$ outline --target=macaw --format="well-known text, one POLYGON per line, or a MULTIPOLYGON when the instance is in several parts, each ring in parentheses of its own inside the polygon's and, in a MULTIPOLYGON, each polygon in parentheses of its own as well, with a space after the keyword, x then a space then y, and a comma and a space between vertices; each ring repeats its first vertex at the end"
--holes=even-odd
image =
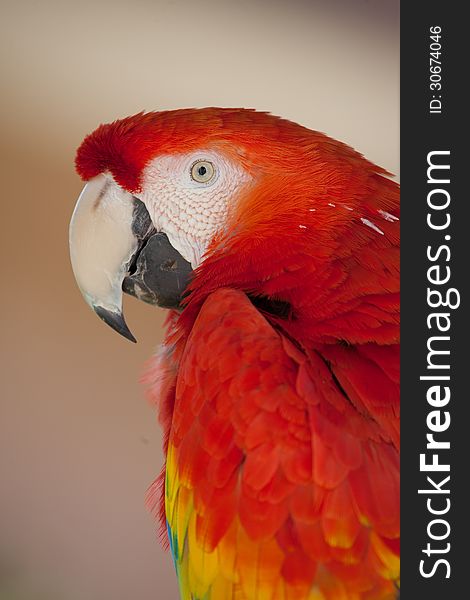
POLYGON ((145 377, 149 395, 157 406, 164 435, 165 468, 150 490, 150 505, 159 514, 168 537, 182 600, 385 600, 399 596, 399 188, 386 172, 346 145, 327 136, 271 114, 245 109, 206 108, 143 113, 102 125, 84 139, 76 154, 76 169, 86 183, 69 226, 72 267, 83 296, 100 318, 126 337, 135 341, 122 314, 122 292, 169 309, 164 342, 152 360, 145 377))

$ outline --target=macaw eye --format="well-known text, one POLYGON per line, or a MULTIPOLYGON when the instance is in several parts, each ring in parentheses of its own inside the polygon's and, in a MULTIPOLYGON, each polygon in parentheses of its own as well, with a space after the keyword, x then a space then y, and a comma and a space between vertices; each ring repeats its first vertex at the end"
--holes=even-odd
POLYGON ((207 183, 212 180, 215 174, 215 170, 214 166, 211 162, 203 160, 199 160, 192 164, 191 171, 191 178, 195 181, 201 183, 207 183))

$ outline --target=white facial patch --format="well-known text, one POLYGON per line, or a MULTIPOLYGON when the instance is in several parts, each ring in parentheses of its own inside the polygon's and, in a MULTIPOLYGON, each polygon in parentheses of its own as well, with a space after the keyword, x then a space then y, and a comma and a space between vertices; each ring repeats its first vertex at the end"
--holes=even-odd
POLYGON ((153 160, 144 170, 142 181, 142 192, 136 195, 145 205, 156 229, 166 234, 172 246, 195 268, 200 264, 202 258, 215 234, 224 228, 230 208, 234 206, 242 189, 251 180, 251 176, 241 166, 222 154, 212 150, 201 149, 187 154, 161 155, 153 160), (211 178, 203 183, 192 177, 200 162, 207 178, 207 161, 213 165, 214 171, 211 178))

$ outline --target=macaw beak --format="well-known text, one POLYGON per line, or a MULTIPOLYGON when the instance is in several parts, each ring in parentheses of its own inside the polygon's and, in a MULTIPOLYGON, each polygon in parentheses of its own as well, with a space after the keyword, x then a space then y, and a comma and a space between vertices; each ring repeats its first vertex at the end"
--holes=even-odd
POLYGON ((186 287, 191 277, 191 266, 170 244, 166 235, 155 230, 147 210, 142 202, 118 186, 111 177, 101 174, 89 181, 80 194, 71 219, 69 234, 71 263, 77 283, 86 301, 99 317, 119 333, 131 341, 136 341, 125 321, 122 311, 122 297, 123 291, 148 303, 168 308, 179 308, 186 287))

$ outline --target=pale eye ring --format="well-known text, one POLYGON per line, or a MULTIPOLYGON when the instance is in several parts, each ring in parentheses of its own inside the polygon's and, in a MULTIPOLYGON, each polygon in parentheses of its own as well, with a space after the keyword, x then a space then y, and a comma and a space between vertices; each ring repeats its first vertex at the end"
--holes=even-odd
POLYGON ((199 183, 207 183, 211 181, 215 175, 215 169, 214 165, 210 161, 204 160, 198 160, 192 164, 190 173, 193 180, 199 183))

